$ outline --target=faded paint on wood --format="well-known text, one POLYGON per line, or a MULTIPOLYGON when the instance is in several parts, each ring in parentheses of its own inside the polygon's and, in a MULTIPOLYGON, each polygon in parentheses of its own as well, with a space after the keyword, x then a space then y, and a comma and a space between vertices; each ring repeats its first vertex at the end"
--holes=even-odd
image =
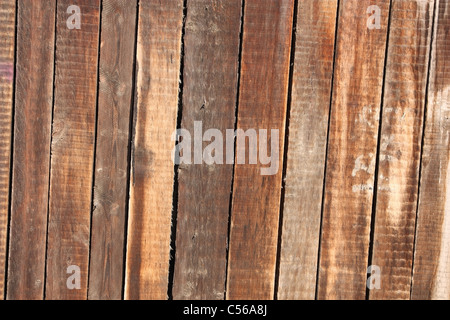
POLYGON ((101 37, 99 71, 98 113, 95 173, 94 206, 92 221, 92 228, 89 277, 89 299, 122 299, 122 294, 124 254, 124 243, 127 191, 130 112, 132 106, 133 72, 137 1, 109 0, 104 0, 102 6, 101 37))
POLYGON ((13 95, 14 68, 15 31, 16 0, 2 0, 0 7, 0 299, 4 298, 6 255, 8 220, 9 197, 10 187, 10 169, 11 147, 13 95))
POLYGON ((289 125, 289 133, 283 218, 279 278, 277 299, 315 299, 317 265, 319 245, 321 211, 328 124, 331 90, 337 6, 337 1, 322 1, 308 0, 298 2, 298 8, 295 45, 295 52, 289 125))
POLYGON ((43 299, 44 293, 47 220, 49 181, 49 165, 52 113, 54 62, 55 18, 56 2, 49 2, 22 0, 18 2, 18 23, 17 30, 18 36, 16 66, 17 70, 16 81, 14 143, 11 207, 10 238, 7 291, 7 298, 12 300, 23 299, 43 299))
POLYGON ((417 224, 412 291, 412 299, 450 299, 450 140, 450 42, 448 37, 450 30, 450 1, 436 0, 436 6, 428 94, 423 154, 422 159, 422 171, 419 197, 418 220, 417 224))
POLYGON ((59 0, 57 4, 57 17, 55 83, 55 96, 51 154, 51 167, 48 234, 47 270, 45 298, 50 300, 61 299, 87 299, 91 204, 96 116, 97 74, 100 4, 100 0, 59 0), (70 5, 79 5, 81 13, 81 29, 68 29, 66 22, 70 15, 66 12, 70 5), (80 289, 68 289, 67 280, 72 274, 67 273, 68 267, 73 265, 80 268, 80 289))
POLYGON ((373 253, 371 264, 380 267, 381 275, 380 289, 370 291, 370 299, 410 299, 410 290, 418 190, 420 158, 425 99, 434 2, 430 0, 394 0, 392 4, 388 48, 382 116, 378 174, 377 197, 374 234, 373 253))
MULTIPOLYGON (((223 164, 180 165, 178 173, 178 204, 175 269, 173 295, 174 299, 223 299, 225 292, 228 226, 231 184, 233 169, 232 164, 225 164, 225 141, 223 141, 223 164)), ((217 129, 225 136, 226 129, 234 129, 238 71, 239 49, 239 36, 241 20, 242 0, 235 0, 219 2, 215 0, 187 1, 187 12, 184 45, 183 106, 181 128, 186 129, 193 135, 194 131, 194 121, 202 121, 203 133, 210 129, 217 129)), ((210 142, 204 142, 202 146, 207 147, 210 142)))
POLYGON ((129 214, 126 268, 125 299, 166 299, 168 290, 169 264, 173 189, 174 179, 174 165, 172 161, 175 143, 171 137, 177 125, 178 95, 180 72, 181 39, 183 22, 183 0, 160 1, 156 0, 140 0, 137 48, 137 72, 136 105, 134 120, 132 148, 129 214))
POLYGON ((279 130, 278 150, 272 150, 274 164, 278 171, 272 175, 262 175, 261 169, 269 166, 260 164, 261 159, 258 155, 258 164, 249 164, 248 150, 242 150, 243 145, 237 147, 237 153, 246 152, 246 164, 235 164, 235 170, 232 203, 230 240, 227 281, 227 299, 272 299, 274 295, 275 274, 277 254, 278 234, 284 143, 289 75, 290 55, 293 22, 294 0, 246 0, 244 9, 243 42, 241 69, 241 76, 237 128, 242 130, 255 129, 261 142, 260 129, 268 129, 266 145, 278 138, 270 134, 272 129, 279 130))
POLYGON ((330 123, 323 217, 317 297, 321 299, 365 299, 366 287, 366 274, 370 237, 370 230, 378 133, 385 52, 390 0, 340 1, 334 83, 330 123), (367 24, 370 14, 365 13, 370 5, 376 5, 381 9, 380 22, 380 29, 369 29, 367 24))

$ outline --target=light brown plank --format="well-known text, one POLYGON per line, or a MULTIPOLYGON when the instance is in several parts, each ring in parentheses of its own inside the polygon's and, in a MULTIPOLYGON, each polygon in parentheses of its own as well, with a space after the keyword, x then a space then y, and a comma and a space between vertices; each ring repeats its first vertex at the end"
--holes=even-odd
POLYGON ((329 112, 332 78, 337 6, 337 0, 327 1, 306 0, 298 2, 298 7, 295 46, 295 52, 289 125, 289 135, 285 187, 285 197, 282 227, 282 235, 279 276, 278 299, 315 299, 317 266, 319 245, 321 210, 329 112))
POLYGON ((380 289, 372 289, 369 294, 370 299, 410 299, 410 290, 417 202, 422 134, 429 54, 433 15, 434 0, 393 0, 391 14, 382 117, 379 162, 373 252, 371 264, 379 267, 381 272, 380 289))
POLYGON ((418 220, 417 224, 412 291, 412 299, 450 299, 450 156, 450 65, 450 42, 448 37, 450 30, 450 1, 436 0, 436 8, 428 93, 421 181, 419 197, 418 220))
POLYGON ((137 53, 137 90, 132 151, 131 176, 127 250, 125 294, 125 299, 167 299, 168 286, 172 204, 174 176, 174 165, 172 161, 174 142, 171 137, 177 126, 178 93, 180 70, 181 39, 183 20, 183 0, 160 1, 156 0, 140 0, 137 53))
POLYGON ((48 2, 25 0, 19 0, 18 5, 18 23, 17 64, 15 108, 14 143, 9 256, 7 291, 7 298, 12 300, 23 299, 44 299, 44 286, 49 179, 49 166, 53 95, 55 16, 56 2, 52 1, 48 2))
POLYGON ((129 128, 132 103, 133 66, 134 58, 137 1, 109 0, 104 0, 102 6, 101 47, 100 53, 99 78, 97 140, 97 147, 95 169, 94 210, 93 210, 89 278, 89 299, 121 299, 122 291, 124 260, 124 245, 128 168, 129 128))
POLYGON ((10 169, 11 147, 13 95, 14 67, 15 27, 16 1, 12 0, 6 0, 1 2, 0 7, 0 299, 4 298, 6 255, 6 248, 8 224, 9 193, 10 191, 10 169))
MULTIPOLYGON (((261 169, 269 166, 261 164, 259 155, 257 164, 251 164, 248 155, 244 164, 236 164, 235 169, 231 219, 230 242, 227 281, 227 299, 272 299, 274 295, 275 274, 277 249, 280 202, 287 101, 294 4, 294 0, 246 0, 244 11, 243 41, 239 103, 237 128, 243 130, 256 129, 260 141, 259 129, 268 129, 267 149, 276 137, 270 135, 272 129, 279 130, 278 150, 271 150, 272 154, 278 156, 273 160, 278 169, 274 175, 262 175, 261 169)), ((244 144, 236 147, 238 153, 243 151, 244 144)))
POLYGON ((371 219, 378 132, 386 41, 390 0, 385 0, 340 1, 332 108, 330 118, 329 140, 320 257, 318 289, 318 299, 365 299, 366 287, 366 273, 368 258, 371 219), (376 5, 381 9, 380 29, 368 29, 367 22, 369 15, 366 9, 372 5, 376 5))
MULTIPOLYGON (((225 292, 228 226, 231 184, 233 169, 232 164, 225 164, 225 151, 222 164, 181 164, 179 168, 176 251, 173 299, 223 299, 225 292)), ((239 47, 239 38, 242 0, 221 1, 211 0, 188 0, 187 5, 187 13, 184 43, 185 47, 183 87, 183 116, 181 127, 188 130, 193 136, 194 130, 194 121, 202 121, 203 132, 209 129, 217 129, 225 135, 226 129, 234 129, 238 71, 239 47)), ((202 146, 206 147, 209 143, 205 142, 202 146)), ((192 160, 194 151, 192 148, 192 160)))
POLYGON ((92 183, 95 130, 97 83, 97 74, 100 4, 99 0, 59 0, 57 7, 56 61, 55 72, 55 97, 51 155, 51 174, 49 206, 47 272, 45 298, 54 300, 58 299, 86 299, 87 295, 92 183), (81 13, 81 29, 68 29, 66 22, 70 15, 66 11, 70 5, 79 5, 81 13), (69 290, 66 283, 71 274, 67 274, 67 268, 73 265, 80 267, 81 288, 69 290))

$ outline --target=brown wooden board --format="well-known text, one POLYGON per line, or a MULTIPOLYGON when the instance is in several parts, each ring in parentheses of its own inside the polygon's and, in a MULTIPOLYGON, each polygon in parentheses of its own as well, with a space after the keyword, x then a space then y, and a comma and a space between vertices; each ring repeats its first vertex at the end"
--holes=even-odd
POLYGON ((393 0, 392 5, 384 90, 377 185, 376 210, 372 260, 370 264, 381 268, 380 289, 371 289, 369 295, 370 299, 410 299, 410 290, 417 202, 421 145, 430 44, 433 16, 434 0, 393 0))
POLYGON ((100 0, 58 0, 57 5, 57 19, 55 75, 55 96, 51 154, 51 167, 48 232, 47 271, 45 299, 87 299, 89 251, 92 183, 93 172, 96 114, 98 47, 99 36, 100 0), (80 29, 69 29, 66 22, 72 14, 67 12, 68 8, 73 5, 80 7, 81 19, 80 29), (80 271, 80 289, 68 289, 67 280, 76 284, 74 278, 68 278, 77 274, 69 266, 78 266, 80 271))
MULTIPOLYGON (((173 299, 224 299, 225 288, 229 206, 233 165, 225 162, 225 141, 220 159, 215 164, 181 164, 178 173, 178 201, 176 251, 173 299)), ((201 121, 203 133, 210 129, 216 129, 225 135, 226 129, 234 129, 239 55, 239 36, 241 20, 242 0, 235 0, 219 2, 215 0, 188 0, 184 44, 183 106, 181 128, 188 130, 194 136, 194 121, 201 121)), ((204 142, 203 147, 207 146, 209 142, 204 142)), ((192 149, 192 159, 194 159, 194 150, 192 149)))
POLYGON ((337 1, 325 1, 307 0, 298 2, 298 7, 295 44, 295 51, 289 126, 288 146, 285 189, 285 196, 282 226, 282 236, 277 299, 315 299, 317 266, 319 245, 321 212, 324 172, 326 157, 327 134, 332 80, 337 5, 337 1))
POLYGON ((16 0, 3 0, 0 4, 0 299, 4 298, 6 255, 6 248, 8 224, 9 195, 10 189, 10 170, 11 148, 12 120, 13 98, 14 64, 15 38, 15 30, 16 0))
POLYGON ((269 150, 269 153, 264 152, 264 148, 258 147, 259 154, 256 164, 250 164, 249 143, 240 143, 237 137, 236 161, 243 152, 247 154, 245 164, 236 164, 235 169, 232 205, 226 299, 273 299, 274 293, 275 275, 277 252, 280 203, 287 101, 294 4, 294 0, 245 0, 243 31, 243 44, 240 77, 241 75, 237 128, 246 131, 250 129, 256 130, 259 144, 263 139, 260 130, 267 130, 267 139, 262 145, 269 150), (260 154, 266 155, 271 153, 273 157, 270 170, 268 165, 262 164, 260 154), (272 140, 278 142, 277 148, 271 148, 272 140), (272 130, 278 130, 279 137, 274 136, 272 130), (262 173, 273 173, 268 175, 262 173))
POLYGON ((450 66, 450 42, 448 37, 450 30, 450 2, 442 0, 436 0, 434 27, 428 91, 424 143, 422 161, 422 170, 419 197, 419 202, 412 289, 412 299, 450 299, 450 168, 450 66))
POLYGON ((177 123, 178 97, 181 57, 181 40, 183 21, 183 0, 160 1, 156 0, 140 0, 137 48, 137 70, 136 107, 134 115, 131 168, 131 175, 126 268, 125 299, 166 299, 168 290, 169 264, 173 189, 174 179, 174 164, 172 160, 175 143, 172 139, 172 135, 176 129, 177 123))
POLYGON ((137 1, 109 0, 104 0, 102 4, 101 41, 99 68, 98 113, 95 176, 94 207, 92 221, 92 228, 89 277, 89 299, 121 299, 122 295, 126 206, 127 190, 130 111, 132 106, 132 86, 136 22, 136 13, 137 1))
POLYGON ((332 106, 330 118, 328 153, 326 175, 317 297, 321 299, 365 299, 366 287, 366 274, 368 258, 375 168, 383 76, 383 71, 390 4, 389 0, 340 1, 332 106), (368 8, 375 4, 380 10, 380 28, 369 29, 368 22, 374 23, 369 17, 376 13, 367 13, 368 8))
POLYGON ((7 290, 7 298, 12 300, 23 299, 43 299, 44 294, 47 220, 49 181, 49 165, 52 113, 54 64, 55 16, 56 2, 47 2, 27 0, 20 0, 18 4, 18 14, 17 35, 20 40, 17 44, 14 143, 11 208, 10 239, 7 290))

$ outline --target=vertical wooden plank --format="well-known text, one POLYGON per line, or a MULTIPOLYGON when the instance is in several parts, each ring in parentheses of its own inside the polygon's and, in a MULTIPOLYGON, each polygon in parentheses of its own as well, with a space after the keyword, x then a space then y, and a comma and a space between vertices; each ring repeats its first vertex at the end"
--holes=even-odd
MULTIPOLYGON (((271 299, 274 295, 274 288, 277 248, 284 142, 290 57, 294 4, 294 0, 246 0, 244 9, 243 42, 241 69, 241 83, 237 128, 242 130, 255 129, 257 133, 261 129, 268 129, 268 138, 272 129, 279 130, 278 150, 271 150, 272 154, 279 156, 273 159, 279 171, 272 175, 262 175, 261 169, 267 165, 258 164, 249 164, 248 156, 245 164, 236 164, 235 169, 231 222, 229 258, 227 281, 227 299, 271 299)), ((245 145, 236 148, 239 154, 245 145)), ((267 142, 277 138, 271 135, 267 142)), ((261 141, 261 135, 257 141, 261 141)))
POLYGON ((19 0, 18 5, 18 36, 16 68, 17 72, 16 83, 13 170, 11 208, 10 239, 8 273, 7 298, 12 300, 21 299, 43 299, 44 287, 47 219, 49 181, 49 166, 51 131, 53 90, 55 12, 56 2, 52 1, 48 2, 25 0, 19 0))
POLYGON ((98 107, 97 144, 95 172, 94 207, 92 221, 91 254, 89 274, 89 299, 121 299, 122 295, 123 271, 123 261, 127 190, 127 179, 130 113, 132 98, 132 84, 135 40, 136 12, 137 1, 109 0, 103 0, 102 8, 101 47, 100 51, 98 107))
POLYGON ((140 0, 137 53, 137 103, 135 112, 132 154, 127 252, 125 295, 126 299, 167 299, 173 188, 174 178, 173 147, 176 143, 171 139, 177 125, 178 94, 181 54, 181 39, 183 20, 183 0, 140 0))
POLYGON ((377 190, 373 252, 371 264, 379 267, 381 272, 381 285, 380 289, 370 291, 370 299, 410 299, 410 290, 419 177, 419 169, 425 99, 434 2, 430 0, 393 0, 391 14, 382 117, 377 190))
POLYGON ((412 292, 412 299, 450 299, 450 156, 450 55, 450 42, 448 37, 450 30, 450 1, 436 0, 436 7, 428 94, 423 155, 422 160, 422 171, 419 200, 412 292))
POLYGON ((46 299, 86 299, 89 256, 90 222, 96 111, 97 75, 100 4, 99 0, 59 0, 57 7, 56 62, 55 77, 55 98, 51 154, 51 169, 47 258, 46 299), (81 29, 68 29, 66 22, 70 15, 66 11, 70 5, 79 6, 81 14, 81 29), (67 268, 73 265, 80 268, 81 289, 68 289, 66 282, 69 276, 67 268))
POLYGON ((359 1, 341 1, 340 5, 332 108, 330 118, 329 140, 322 231, 318 288, 318 299, 364 299, 366 290, 366 274, 370 237, 370 229, 374 182, 374 169, 376 160, 379 116, 381 100, 387 29, 390 5, 389 0, 363 0, 359 1), (371 5, 376 5, 380 10, 380 28, 368 29, 367 21, 371 15, 366 12, 371 5))
POLYGON ((289 129, 289 135, 285 187, 285 197, 282 227, 282 235, 279 276, 278 299, 315 299, 317 265, 319 245, 321 211, 328 124, 332 77, 337 7, 337 0, 327 1, 305 0, 298 3, 294 64, 289 129))
POLYGON ((12 109, 14 70, 15 30, 15 24, 16 0, 6 0, 1 2, 0 7, 0 299, 4 298, 5 273, 6 257, 6 248, 8 224, 8 217, 10 178, 11 141, 12 121, 12 109))
MULTIPOLYGON (((173 295, 174 299, 223 299, 225 291, 228 225, 231 183, 233 171, 232 164, 226 164, 223 156, 223 164, 180 165, 179 170, 176 252, 173 295)), ((226 129, 234 129, 238 70, 240 21, 242 0, 235 0, 218 2, 214 0, 188 0, 187 5, 187 12, 184 42, 185 46, 183 88, 183 115, 181 127, 194 134, 194 121, 202 121, 203 130, 216 129, 225 134, 226 129)))

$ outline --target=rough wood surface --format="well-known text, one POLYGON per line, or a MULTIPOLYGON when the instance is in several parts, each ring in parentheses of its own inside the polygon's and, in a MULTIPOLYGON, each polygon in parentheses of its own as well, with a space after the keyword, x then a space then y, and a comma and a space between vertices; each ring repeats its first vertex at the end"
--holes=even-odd
MULTIPOLYGON (((237 128, 242 130, 255 129, 258 133, 260 129, 268 129, 268 145, 274 137, 269 135, 272 129, 279 130, 279 150, 271 150, 272 155, 279 155, 273 159, 278 166, 278 171, 272 175, 262 175, 261 168, 268 166, 260 164, 260 156, 257 164, 251 164, 247 155, 245 164, 235 164, 234 185, 233 189, 227 284, 227 299, 272 299, 274 295, 275 273, 276 266, 281 187, 288 87, 294 4, 294 0, 246 0, 244 10, 243 41, 239 103, 237 128)), ((242 152, 237 146, 237 153, 242 152)), ((258 143, 262 135, 258 135, 258 143)))
POLYGON ((374 182, 374 176, 377 148, 378 128, 383 78, 383 73, 390 0, 340 1, 336 59, 334 78, 333 98, 330 119, 329 140, 322 228, 318 289, 317 295, 318 299, 364 299, 366 291, 366 273, 368 258, 374 182), (369 29, 367 25, 368 17, 367 8, 372 5, 377 5, 381 9, 380 22, 380 29, 369 29))
POLYGON ((162 1, 156 0, 140 0, 137 48, 137 102, 135 113, 132 147, 130 195, 127 252, 125 294, 125 299, 166 299, 168 288, 171 224, 174 170, 172 159, 175 143, 171 138, 177 124, 178 94, 180 71, 181 40, 183 20, 183 0, 162 1))
POLYGON ((122 295, 124 252, 124 243, 127 190, 130 111, 132 106, 132 95, 134 51, 137 1, 109 0, 104 0, 102 6, 101 39, 99 69, 98 115, 95 173, 94 206, 92 221, 92 228, 89 277, 89 299, 121 299, 122 295))
POLYGON ((436 8, 428 93, 421 181, 419 197, 419 202, 412 290, 412 299, 450 299, 450 160, 450 43, 449 39, 450 25, 450 1, 436 0, 436 8))
POLYGON ((92 184, 96 113, 98 45, 99 36, 100 0, 58 0, 57 5, 57 19, 55 75, 55 98, 51 153, 51 161, 47 260, 46 299, 87 299, 89 251, 92 184), (68 29, 66 22, 70 15, 66 11, 70 5, 79 5, 81 13, 81 29, 68 29), (68 267, 74 265, 80 268, 81 289, 68 289, 67 280, 73 273, 67 273, 68 267))
POLYGON ((295 48, 295 57, 293 71, 291 104, 289 124, 289 132, 284 205, 282 227, 282 235, 279 276, 278 299, 315 299, 317 265, 319 245, 321 211, 328 124, 332 77, 337 7, 337 1, 324 1, 308 0, 298 2, 295 48))
POLYGON ((450 3, 444 0, 52 0, 0 0, 0 299, 298 299, 450 299, 450 216, 449 51, 450 3), (191 155, 192 164, 174 164, 176 127, 191 135, 191 150, 183 149, 182 156, 191 155), (379 266, 381 289, 367 290, 367 266, 379 266), (69 29, 74 20, 74 6, 81 8, 81 29, 69 29), (80 289, 70 289, 78 275, 67 267, 80 267, 80 289), (223 153, 217 152, 222 141, 223 153))
POLYGON ((10 172, 11 144, 13 94, 14 68, 15 27, 16 0, 6 0, 1 2, 0 7, 0 299, 4 298, 6 254, 8 219, 10 172))
POLYGON ((7 299, 43 299, 44 293, 44 287, 49 180, 49 166, 53 93, 55 10, 56 2, 47 2, 28 0, 20 0, 18 4, 18 18, 17 35, 20 40, 17 44, 15 115, 13 168, 11 206, 10 238, 8 271, 7 294, 7 299))
MULTIPOLYGON (((178 180, 178 202, 176 252, 173 297, 177 299, 224 299, 225 289, 229 207, 233 164, 226 164, 223 156, 223 164, 180 165, 178 180)), ((234 129, 239 55, 239 38, 242 0, 221 1, 211 0, 187 1, 187 13, 184 43, 183 112, 181 127, 194 134, 194 121, 202 121, 203 132, 209 129, 217 129, 225 135, 226 129, 234 129)), ((225 140, 223 153, 225 157, 225 140)), ((204 142, 205 147, 210 143, 204 142)))
POLYGON ((422 134, 427 77, 434 2, 430 0, 394 0, 392 3, 389 36, 381 130, 375 222, 372 264, 381 268, 381 288, 370 290, 370 299, 410 299, 410 290, 417 202, 422 134))

